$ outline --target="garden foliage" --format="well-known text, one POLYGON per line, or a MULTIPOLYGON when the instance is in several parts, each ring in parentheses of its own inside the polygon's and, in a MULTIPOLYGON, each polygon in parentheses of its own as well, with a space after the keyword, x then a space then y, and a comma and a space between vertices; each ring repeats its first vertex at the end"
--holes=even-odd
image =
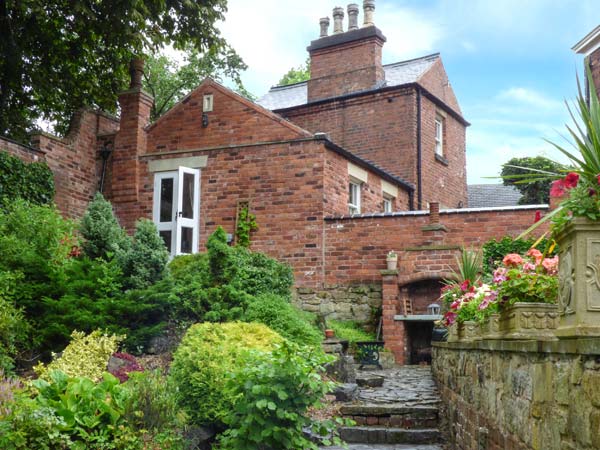
POLYGON ((337 338, 348 341, 350 348, 356 348, 356 342, 365 341, 373 341, 377 339, 374 333, 370 333, 364 330, 360 323, 355 321, 349 321, 327 320, 327 327, 333 329, 337 338))
MULTIPOLYGON (((490 276, 495 269, 500 265, 504 257, 508 254, 514 253, 519 254, 524 254, 536 243, 536 239, 514 239, 508 235, 499 240, 493 239, 486 242, 483 246, 483 273, 490 276)), ((546 239, 542 239, 535 247, 542 249, 549 249, 550 242, 546 239)), ((554 256, 558 250, 555 245, 552 251, 546 252, 550 256, 554 256)))
POLYGON ((0 208, 6 207, 19 198, 31 203, 41 205, 50 204, 54 198, 55 190, 53 174, 45 162, 40 162, 26 163, 5 151, 0 151, 0 208))
POLYGON ((304 434, 305 428, 310 428, 324 439, 324 444, 339 443, 339 439, 334 437, 335 421, 314 422, 308 415, 309 408, 318 407, 322 398, 333 389, 333 383, 323 381, 321 375, 323 370, 322 365, 333 359, 323 354, 291 343, 285 342, 276 346, 272 353, 249 352, 245 364, 230 375, 226 385, 228 396, 236 399, 231 412, 224 417, 228 428, 220 437, 221 448, 231 450, 248 450, 252 449, 275 450, 318 449, 317 445, 304 434))
POLYGON ((268 352, 273 349, 274 344, 283 342, 282 337, 264 325, 235 322, 218 324, 208 322, 194 325, 189 328, 175 354, 170 373, 178 390, 181 403, 192 421, 197 424, 221 423, 233 406, 235 397, 225 389, 226 376, 244 367, 247 350, 252 349, 268 352))
POLYGON ((21 309, 17 308, 13 300, 22 280, 22 275, 18 273, 6 272, 0 272, 0 373, 13 371, 14 365, 14 359, 29 347, 29 342, 30 326, 25 317, 21 309))

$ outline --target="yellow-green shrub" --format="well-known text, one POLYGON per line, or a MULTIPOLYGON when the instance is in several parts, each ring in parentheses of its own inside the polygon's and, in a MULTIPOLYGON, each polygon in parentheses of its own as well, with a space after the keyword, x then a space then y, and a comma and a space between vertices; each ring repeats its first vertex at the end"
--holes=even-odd
POLYGON ((70 377, 86 377, 96 381, 102 379, 102 374, 107 371, 107 366, 110 356, 117 351, 119 343, 124 339, 124 336, 112 335, 106 334, 97 329, 88 335, 82 332, 74 331, 71 335, 71 341, 60 356, 47 365, 40 363, 34 369, 40 378, 50 380, 49 373, 56 370, 60 370, 70 377))
POLYGON ((222 422, 224 417, 232 410, 233 398, 227 393, 225 386, 228 376, 244 367, 247 351, 251 349, 267 352, 272 351, 274 344, 284 342, 282 337, 264 325, 255 323, 232 322, 219 324, 215 323, 203 323, 194 325, 188 330, 175 354, 170 374, 179 391, 180 402, 187 412, 192 421, 198 424, 222 422))

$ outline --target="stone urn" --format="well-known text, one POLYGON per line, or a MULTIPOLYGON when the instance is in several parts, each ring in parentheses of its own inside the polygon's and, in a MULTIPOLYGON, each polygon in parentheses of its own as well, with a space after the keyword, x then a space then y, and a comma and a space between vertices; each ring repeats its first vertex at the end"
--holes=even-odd
POLYGON ((572 220, 556 238, 558 244, 560 248, 559 259, 559 282, 558 311, 560 315, 560 323, 556 334, 562 337, 593 336, 600 336, 600 222, 577 217, 572 220))
POLYGON ((552 340, 556 339, 555 332, 559 322, 559 314, 557 304, 524 302, 516 302, 502 311, 499 320, 499 326, 502 339, 521 339, 552 340))

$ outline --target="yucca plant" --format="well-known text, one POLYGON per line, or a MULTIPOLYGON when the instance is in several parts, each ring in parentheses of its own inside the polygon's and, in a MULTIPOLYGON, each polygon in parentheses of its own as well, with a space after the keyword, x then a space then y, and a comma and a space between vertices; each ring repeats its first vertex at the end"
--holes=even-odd
POLYGON ((479 281, 481 277, 483 264, 481 251, 462 249, 461 254, 455 258, 459 269, 459 272, 453 272, 459 283, 470 281, 473 285, 479 281))

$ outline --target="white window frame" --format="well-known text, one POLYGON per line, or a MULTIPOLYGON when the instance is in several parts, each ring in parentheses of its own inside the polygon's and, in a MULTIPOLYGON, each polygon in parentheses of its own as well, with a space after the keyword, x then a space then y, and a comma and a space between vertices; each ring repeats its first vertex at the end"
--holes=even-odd
POLYGON ((443 137, 444 133, 444 119, 438 115, 435 119, 435 153, 440 156, 444 157, 444 147, 443 149, 444 141, 443 137))
POLYGON ((393 198, 389 196, 385 195, 384 194, 383 201, 383 212, 385 213, 389 213, 393 212, 393 198))
POLYGON ((154 179, 153 220, 159 231, 171 231, 171 257, 184 254, 181 250, 181 239, 183 227, 192 229, 192 253, 198 253, 199 229, 200 195, 200 170, 186 167, 178 167, 177 171, 156 172, 154 179), (160 222, 161 185, 163 179, 173 179, 173 192, 171 221, 164 222, 160 222), (184 175, 185 173, 194 175, 194 182, 193 189, 194 193, 192 218, 186 218, 182 217, 183 197, 182 199, 184 175))
POLYGON ((361 193, 362 183, 356 181, 352 179, 349 182, 349 189, 348 208, 350 214, 361 214, 361 193))

